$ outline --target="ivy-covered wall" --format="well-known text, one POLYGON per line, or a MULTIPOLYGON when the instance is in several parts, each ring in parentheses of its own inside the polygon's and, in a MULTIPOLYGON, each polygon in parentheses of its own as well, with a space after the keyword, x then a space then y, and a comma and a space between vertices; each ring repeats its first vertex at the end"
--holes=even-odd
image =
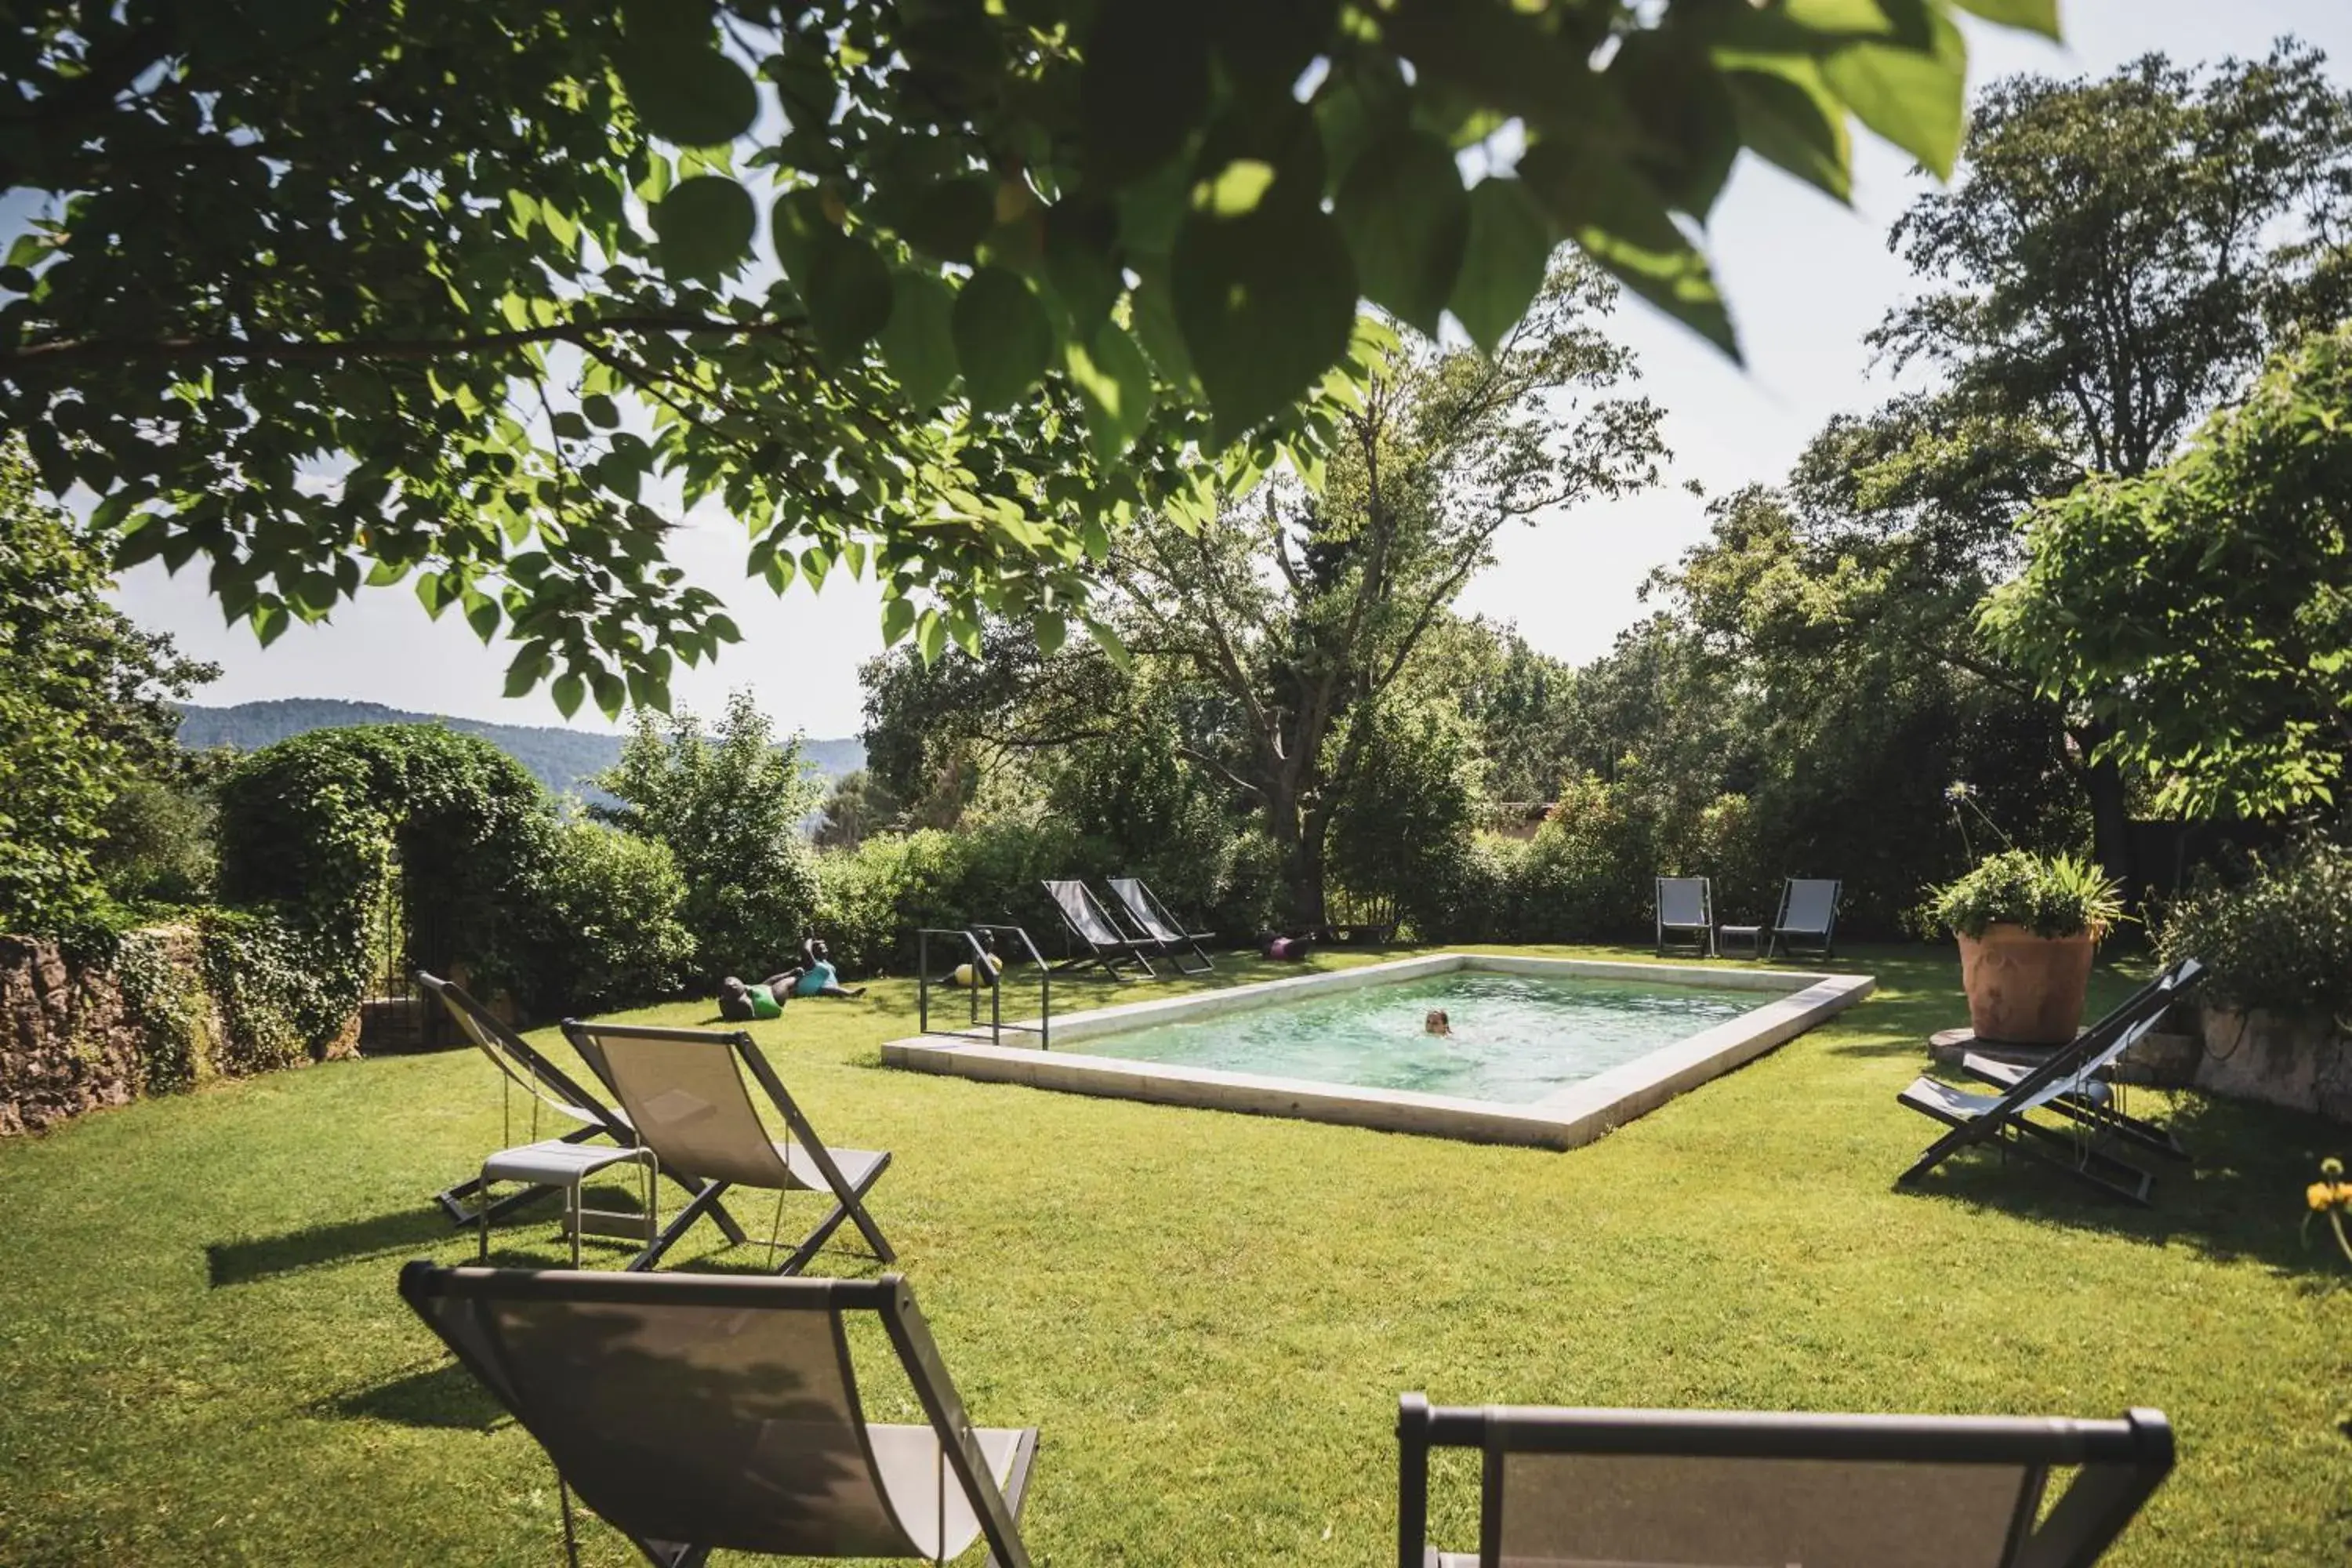
POLYGON ((210 1079, 249 1075, 352 1053, 356 1044, 356 1016, 323 1025, 315 981, 289 961, 291 943, 270 920, 209 911, 191 922, 126 931, 109 942, 68 950, 53 941, 0 935, 0 1137, 41 1131, 93 1109, 192 1088, 210 1079))

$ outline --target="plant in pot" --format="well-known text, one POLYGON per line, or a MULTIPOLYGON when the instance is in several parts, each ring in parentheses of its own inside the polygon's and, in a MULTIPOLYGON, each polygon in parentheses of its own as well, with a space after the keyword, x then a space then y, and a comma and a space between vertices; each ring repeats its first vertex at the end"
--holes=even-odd
POLYGON ((2086 860, 2065 855, 2043 856, 2011 847, 1989 857, 1963 877, 1929 893, 1928 911, 1936 922, 1958 937, 1973 1034, 1987 1042, 2056 1046, 2072 1039, 2080 1026, 2095 944, 2124 915, 2117 884, 2086 860))

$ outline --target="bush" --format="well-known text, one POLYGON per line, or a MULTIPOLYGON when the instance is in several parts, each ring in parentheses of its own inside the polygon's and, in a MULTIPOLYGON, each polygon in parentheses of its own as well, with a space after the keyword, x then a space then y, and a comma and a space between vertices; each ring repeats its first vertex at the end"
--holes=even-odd
POLYGON ((1996 923, 2020 925, 2037 936, 2054 938, 2087 932, 2103 937, 2123 914, 2118 886, 2088 861, 2066 855, 2042 856, 2014 848, 1990 857, 1965 876, 1928 894, 1927 917, 1935 926, 1974 939, 1996 923))
POLYGON ((2236 1008, 2352 1020, 2352 848, 2322 840, 2306 846, 2274 868, 2256 862, 2252 878, 2238 888, 2204 887, 2176 906, 2160 937, 2160 948, 2167 962, 2193 955, 2209 967, 2206 994, 2236 1008))
POLYGON ((101 818, 104 838, 92 851, 92 863, 109 896, 124 903, 195 904, 211 897, 216 864, 215 836, 215 806, 203 794, 165 782, 141 778, 128 783, 107 807, 101 818))
POLYGON ((558 1008, 597 1012, 677 994, 684 982, 695 942, 678 918, 687 889, 667 847, 591 822, 574 820, 551 830, 549 857, 532 903, 542 926, 522 988, 525 1005, 539 1016, 558 1008))
POLYGON ((1475 773, 1479 763, 1473 739, 1460 716, 1432 705, 1400 712, 1383 711, 1369 720, 1374 728, 1357 773, 1331 820, 1328 868, 1348 893, 1383 912, 1405 913, 1425 889, 1441 882, 1469 851, 1477 804, 1475 773))

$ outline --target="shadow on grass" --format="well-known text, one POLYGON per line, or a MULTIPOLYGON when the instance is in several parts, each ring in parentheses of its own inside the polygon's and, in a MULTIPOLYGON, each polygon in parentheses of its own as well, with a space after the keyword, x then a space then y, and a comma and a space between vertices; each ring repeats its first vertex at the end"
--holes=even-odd
POLYGON ((486 1430, 512 1418, 459 1363, 445 1358, 433 1364, 328 1400, 319 1407, 319 1413, 341 1418, 379 1420, 418 1428, 486 1430))
POLYGON ((436 1208, 415 1207, 362 1219, 307 1227, 277 1237, 207 1244, 208 1284, 219 1288, 329 1265, 396 1254, 405 1255, 448 1239, 456 1227, 436 1208))
MULTIPOLYGON (((2175 1099, 2169 1114, 2154 1113, 2196 1157, 2194 1167, 2154 1154, 2126 1154, 2155 1175, 2150 1208, 2141 1209, 2084 1189, 2062 1170, 2027 1157, 1982 1148, 1958 1153, 1912 1191, 1927 1201, 1958 1201, 2045 1223, 2105 1232, 2156 1245, 2184 1245, 2216 1261, 2255 1261, 2282 1275, 2318 1283, 2341 1279, 2344 1262, 2330 1247, 2304 1242, 2304 1191, 2322 1157, 2352 1144, 2352 1131, 2299 1112, 2186 1093, 2175 1099)), ((1923 1117, 1921 1144, 1924 1149, 1937 1129, 1923 1117)), ((2148 1099, 2133 1109, 2148 1115, 2148 1099)))

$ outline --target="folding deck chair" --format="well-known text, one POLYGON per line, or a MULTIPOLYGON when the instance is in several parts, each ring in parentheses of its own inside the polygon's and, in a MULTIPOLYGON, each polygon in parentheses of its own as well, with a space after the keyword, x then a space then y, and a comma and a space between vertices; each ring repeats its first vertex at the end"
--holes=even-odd
POLYGON ((1215 932, 1190 932, 1170 912, 1139 877, 1108 878, 1105 881, 1136 929, 1153 941, 1181 973, 1195 975, 1213 972, 1213 961, 1200 943, 1215 939, 1215 932), (1188 951, 1199 963, 1199 968, 1187 967, 1183 955, 1188 951))
POLYGON ((1153 942, 1127 934, 1083 881, 1045 879, 1042 884, 1056 907, 1070 935, 1088 950, 1052 967, 1059 973, 1098 965, 1110 978, 1119 978, 1123 963, 1139 967, 1145 977, 1158 977, 1146 954, 1153 942))
POLYGON ((421 1260, 404 1266, 398 1283, 404 1300, 546 1452, 564 1486, 564 1530, 572 1537, 571 1495, 628 1537, 656 1568, 699 1568, 715 1550, 796 1557, 888 1557, 948 1563, 982 1538, 997 1568, 1027 1568, 1018 1521, 1036 1447, 1037 1430, 973 1427, 904 1280, 894 1273, 871 1280, 441 1268, 421 1260), (847 1325, 877 1319, 922 1409, 921 1425, 870 1422, 859 1398, 847 1325))
POLYGON ((1401 1399, 1399 1568, 1496 1568, 1499 1564, 1580 1564, 1597 1568, 2090 1568, 2117 1538, 2174 1465, 2173 1432, 2160 1412, 2136 1409, 2118 1420, 1526 1408, 1433 1408, 1421 1394, 1401 1399), (1430 1449, 1468 1447, 1483 1455, 1477 1551, 1440 1552, 1427 1542, 1430 1449), (2055 1504, 2042 1508, 2053 1468, 2076 1468, 2055 1504))
MULTIPOLYGON (((520 1206, 548 1195, 564 1194, 575 1247, 582 1223, 635 1217, 579 1213, 578 1181, 604 1164, 619 1163, 591 1144, 601 1137, 621 1150, 635 1150, 639 1142, 627 1117, 578 1084, 459 985, 420 970, 415 980, 440 1001, 462 1031, 499 1071, 508 1098, 517 1086, 531 1097, 534 1136, 541 1107, 576 1125, 559 1137, 500 1150, 482 1173, 436 1194, 437 1203, 455 1225, 485 1227, 520 1206), (487 1189, 496 1180, 522 1181, 524 1189, 492 1201, 487 1189)), ((731 1243, 742 1242, 745 1233, 722 1205, 710 1210, 731 1243)))
POLYGON ((1974 1142, 1990 1142, 2049 1163, 2104 1192, 2140 1205, 2147 1205, 2154 1177, 2099 1142, 2111 1139, 2186 1160, 2187 1152, 2168 1131, 2116 1108, 2110 1086, 2099 1080, 2118 1058, 2161 1021, 2178 997, 2200 979, 2203 965, 2191 957, 2176 963, 2037 1066, 2021 1069, 1976 1056, 1963 1061, 1971 1075, 2006 1087, 2000 1096, 1969 1093, 1923 1074, 1897 1096, 1898 1102, 1949 1127, 1897 1181, 1913 1184, 1952 1154, 1974 1142), (2076 1124, 2072 1130, 2031 1121, 2028 1112, 2045 1109, 2076 1124))
POLYGON ((778 1192, 798 1191, 830 1193, 835 1205, 775 1271, 798 1274, 845 1220, 854 1223, 881 1263, 893 1262, 896 1253, 865 1206, 865 1198, 890 1164, 890 1153, 826 1146, 747 1033, 583 1023, 566 1019, 562 1031, 621 1101, 640 1141, 653 1150, 665 1173, 676 1172, 698 1181, 694 1197, 626 1267, 631 1271, 649 1270, 733 1186, 778 1192), (775 1142, 763 1122, 744 1076, 746 1068, 786 1123, 787 1141, 775 1142))
POLYGON ((1673 878, 1660 877, 1655 880, 1656 953, 1664 957, 1673 943, 1687 944, 1696 956, 1717 956, 1709 879, 1703 877, 1673 878))
POLYGON ((1768 934, 1767 958, 1783 952, 1793 952, 1800 944, 1818 949, 1822 957, 1833 957, 1833 931, 1842 883, 1839 879, 1787 878, 1780 906, 1768 934))

